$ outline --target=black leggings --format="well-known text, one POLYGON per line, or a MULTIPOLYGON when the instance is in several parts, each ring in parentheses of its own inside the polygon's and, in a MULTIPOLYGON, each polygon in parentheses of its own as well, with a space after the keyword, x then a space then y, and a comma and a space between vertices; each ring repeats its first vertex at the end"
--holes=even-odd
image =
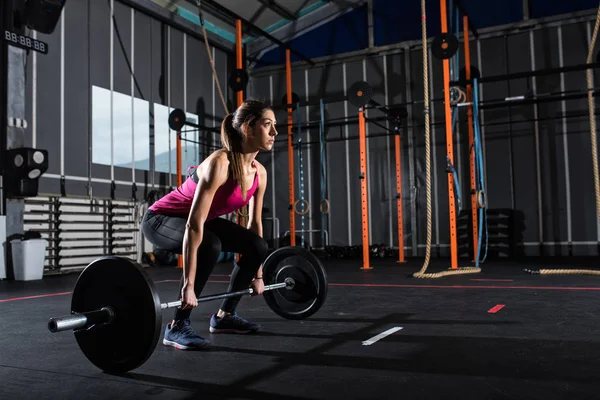
MULTIPOLYGON (((205 223, 203 233, 203 239, 197 253, 197 265, 194 289, 196 296, 200 295, 222 251, 240 254, 240 258, 232 272, 228 291, 236 291, 248 288, 260 266, 265 259, 268 249, 266 242, 257 234, 233 222, 223 218, 215 218, 205 223)), ((141 228, 146 239, 159 248, 173 251, 179 254, 182 252, 183 240, 187 218, 175 216, 160 215, 148 210, 144 216, 141 228)), ((233 313, 241 299, 241 296, 225 298, 220 309, 226 312, 233 313)), ((178 308, 175 312, 175 320, 189 319, 192 309, 182 310, 178 308)), ((180 299, 184 281, 182 273, 177 299, 180 299)))

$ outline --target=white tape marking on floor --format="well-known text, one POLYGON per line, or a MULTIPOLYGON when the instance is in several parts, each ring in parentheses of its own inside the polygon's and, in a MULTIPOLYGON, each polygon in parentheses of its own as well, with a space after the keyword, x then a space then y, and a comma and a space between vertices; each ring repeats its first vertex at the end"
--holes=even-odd
POLYGON ((380 340, 394 333, 403 329, 403 327, 394 327, 383 332, 361 343, 366 346, 371 345, 380 340))

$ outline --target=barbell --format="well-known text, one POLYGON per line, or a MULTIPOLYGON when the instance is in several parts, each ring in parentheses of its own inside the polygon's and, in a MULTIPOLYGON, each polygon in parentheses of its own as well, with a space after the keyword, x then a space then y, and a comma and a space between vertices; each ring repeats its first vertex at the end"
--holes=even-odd
MULTIPOLYGON (((154 283, 141 265, 131 259, 115 256, 103 256, 90 263, 80 274, 73 290, 71 302, 71 315, 49 318, 48 329, 53 333, 72 330, 77 343, 85 357, 94 365, 105 372, 119 374, 138 368, 150 357, 157 345, 162 330, 162 310, 181 306, 181 301, 161 303, 154 283)), ((263 264, 264 298, 271 310, 285 319, 296 320, 308 318, 321 308, 327 296, 328 285, 326 272, 320 260, 312 253, 302 247, 288 246, 276 250, 269 255, 263 264)), ((253 294, 253 289, 249 288, 244 290, 214 294, 197 298, 198 303, 233 297, 253 294)))

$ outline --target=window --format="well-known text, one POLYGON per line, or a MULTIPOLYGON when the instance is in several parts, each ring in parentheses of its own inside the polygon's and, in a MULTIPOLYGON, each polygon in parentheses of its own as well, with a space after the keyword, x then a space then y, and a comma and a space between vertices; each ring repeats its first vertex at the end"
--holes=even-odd
POLYGON ((112 165, 111 150, 111 128, 110 91, 94 86, 92 88, 92 162, 97 164, 108 165, 112 165))
POLYGON ((111 111, 111 93, 108 89, 92 86, 92 163, 127 168, 132 168, 132 164, 139 170, 149 170, 150 165, 149 154, 149 103, 144 100, 133 98, 129 95, 113 91, 112 96, 112 115, 111 111))
POLYGON ((135 169, 146 171, 150 171, 150 115, 149 102, 140 99, 134 98, 133 110, 134 112, 133 116, 134 149, 134 155, 135 169))

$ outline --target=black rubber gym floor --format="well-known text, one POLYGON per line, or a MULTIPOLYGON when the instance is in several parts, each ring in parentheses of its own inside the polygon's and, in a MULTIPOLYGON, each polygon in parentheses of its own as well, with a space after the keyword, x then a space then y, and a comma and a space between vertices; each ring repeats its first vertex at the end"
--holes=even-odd
MULTIPOLYGON (((192 315, 194 329, 213 343, 209 351, 181 351, 159 345, 148 361, 139 368, 119 377, 96 370, 83 356, 71 332, 51 334, 47 329, 48 317, 69 314, 70 294, 78 274, 55 276, 32 282, 0 281, 0 312, 3 329, 0 339, 0 398, 5 399, 422 399, 597 399, 600 386, 600 340, 598 324, 600 315, 600 276, 544 276, 522 273, 523 268, 572 266, 538 262, 527 265, 487 262, 482 273, 431 279, 416 279, 408 276, 421 268, 422 259, 399 265, 390 260, 373 261, 374 271, 361 271, 359 261, 324 261, 328 273, 329 293, 326 303, 316 315, 304 321, 287 321, 274 314, 260 297, 243 299, 238 313, 263 325, 262 332, 252 335, 211 335, 208 331, 208 318, 221 302, 201 303, 192 315), (378 340, 378 335, 387 331, 388 335, 378 340)), ((163 302, 175 300, 180 270, 166 267, 148 269, 163 302)), ((203 295, 226 291, 230 263, 217 266, 203 295)), ((447 268, 447 263, 434 260, 427 272, 434 272, 447 268)), ((172 317, 173 309, 163 313, 163 332, 165 323, 172 317)))

